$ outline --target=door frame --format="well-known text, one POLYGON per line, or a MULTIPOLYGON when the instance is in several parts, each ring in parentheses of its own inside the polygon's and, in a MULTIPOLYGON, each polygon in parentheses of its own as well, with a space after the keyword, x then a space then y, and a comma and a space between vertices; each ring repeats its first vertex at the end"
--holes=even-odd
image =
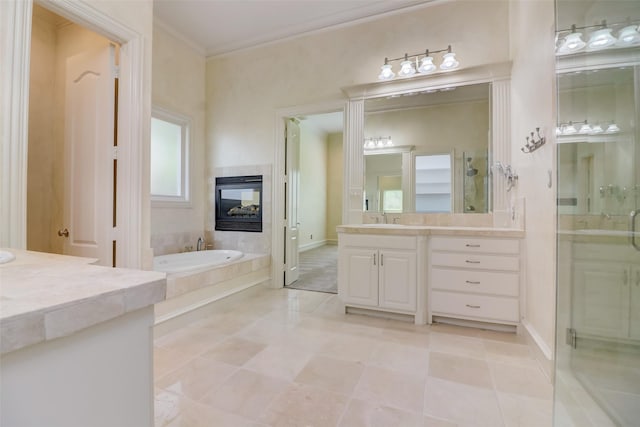
MULTIPOLYGON (((272 210, 273 209, 272 221, 271 268, 271 288, 283 288, 285 267, 284 260, 284 251, 285 235, 284 231, 286 226, 284 206, 285 194, 285 160, 284 162, 286 133, 285 120, 291 117, 313 115, 337 112, 343 112, 343 135, 344 133, 347 104, 346 100, 342 99, 320 103, 289 107, 275 110, 275 141, 273 165, 272 210)), ((343 142, 343 154, 347 151, 347 144, 343 142)))
MULTIPOLYGON (((148 204, 149 196, 145 192, 145 162, 144 136, 149 134, 148 118, 150 106, 144 102, 144 36, 88 4, 72 0, 36 0, 39 5, 111 40, 120 44, 120 56, 118 126, 118 143, 117 228, 113 236, 117 246, 116 266, 142 269, 144 261, 143 252, 147 248, 143 243, 142 218, 144 203, 148 204)), ((26 224, 28 119, 31 40, 33 0, 12 2, 4 2, 0 7, 0 23, 4 27, 3 36, 5 40, 2 59, 2 105, 4 113, 0 127, 3 141, 0 162, 2 166, 2 178, 0 190, 0 246, 26 250, 26 224)))

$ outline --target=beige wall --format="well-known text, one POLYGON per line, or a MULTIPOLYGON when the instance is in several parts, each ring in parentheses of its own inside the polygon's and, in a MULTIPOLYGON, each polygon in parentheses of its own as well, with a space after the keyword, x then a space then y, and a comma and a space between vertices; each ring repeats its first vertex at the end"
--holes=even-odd
MULTIPOLYGON (((552 47, 554 42, 554 2, 550 0, 531 1, 520 0, 511 2, 511 18, 510 33, 513 64, 511 93, 512 157, 513 164, 519 176, 517 187, 511 196, 514 204, 517 197, 525 198, 526 237, 524 243, 526 283, 526 292, 523 296, 526 303, 524 323, 527 329, 547 351, 547 358, 551 356, 554 348, 555 326, 556 259, 555 232, 556 228, 555 159, 555 59, 552 47), (532 154, 523 154, 519 148, 526 143, 525 139, 538 126, 550 142, 532 154), (548 187, 548 172, 552 172, 552 188, 548 187), (536 42, 532 43, 532 34, 536 36, 536 42)), ((543 364, 547 373, 551 372, 552 364, 548 361, 543 364)))
POLYGON ((327 239, 329 243, 337 243, 337 236, 336 227, 342 223, 343 169, 344 171, 343 154, 343 133, 334 133, 328 135, 327 146, 327 200, 327 223, 326 227, 327 233, 327 239))
POLYGON ((190 173, 191 189, 191 206, 174 208, 151 206, 151 245, 156 255, 174 252, 189 244, 195 247, 198 236, 204 237, 206 214, 207 181, 205 175, 205 150, 204 141, 205 119, 205 57, 171 35, 161 27, 155 24, 153 36, 153 76, 152 97, 153 104, 191 119, 190 173))
POLYGON ((271 162, 274 154, 274 113, 278 108, 343 99, 342 87, 376 81, 380 66, 386 56, 399 56, 406 52, 417 52, 427 49, 439 49, 451 44, 457 53, 463 67, 508 61, 508 3, 503 1, 457 1, 437 3, 427 7, 361 24, 319 33, 275 44, 210 59, 207 63, 207 160, 209 168, 232 165, 271 162))
POLYGON ((298 218, 300 223, 299 232, 299 247, 302 251, 307 246, 326 241, 327 209, 327 169, 328 165, 327 148, 327 134, 317 129, 303 120, 300 124, 300 172, 298 218))

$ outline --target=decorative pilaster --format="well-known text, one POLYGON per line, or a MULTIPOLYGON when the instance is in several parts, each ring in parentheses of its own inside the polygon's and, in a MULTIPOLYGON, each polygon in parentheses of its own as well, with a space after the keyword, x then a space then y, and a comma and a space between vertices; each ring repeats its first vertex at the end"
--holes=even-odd
POLYGON ((364 131, 364 99, 355 99, 348 102, 346 111, 345 126, 345 131, 344 162, 345 168, 344 191, 346 203, 343 204, 343 215, 342 219, 344 224, 357 224, 362 222, 363 202, 363 195, 364 155, 363 151, 364 131))

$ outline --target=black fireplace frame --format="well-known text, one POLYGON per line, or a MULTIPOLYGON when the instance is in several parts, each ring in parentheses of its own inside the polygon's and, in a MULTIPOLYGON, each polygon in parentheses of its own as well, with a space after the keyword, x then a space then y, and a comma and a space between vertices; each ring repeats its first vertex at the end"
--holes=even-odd
POLYGON ((215 230, 228 231, 262 232, 263 226, 262 222, 263 200, 263 175, 249 175, 247 176, 217 177, 215 185, 215 230), (254 190, 259 192, 259 206, 256 216, 241 216, 233 217, 224 214, 224 210, 228 209, 228 203, 224 201, 221 195, 223 190, 239 190, 241 189, 254 190))

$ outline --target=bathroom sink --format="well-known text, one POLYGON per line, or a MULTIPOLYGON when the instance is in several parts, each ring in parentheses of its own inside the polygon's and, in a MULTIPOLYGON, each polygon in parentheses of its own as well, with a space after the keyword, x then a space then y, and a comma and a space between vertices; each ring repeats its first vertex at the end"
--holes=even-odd
POLYGON ((15 259, 15 255, 12 253, 8 251, 0 250, 0 264, 4 264, 12 261, 15 259))
POLYGON ((371 228, 399 228, 406 227, 405 225, 401 224, 391 224, 379 223, 375 223, 373 224, 364 224, 358 225, 358 227, 371 228))

